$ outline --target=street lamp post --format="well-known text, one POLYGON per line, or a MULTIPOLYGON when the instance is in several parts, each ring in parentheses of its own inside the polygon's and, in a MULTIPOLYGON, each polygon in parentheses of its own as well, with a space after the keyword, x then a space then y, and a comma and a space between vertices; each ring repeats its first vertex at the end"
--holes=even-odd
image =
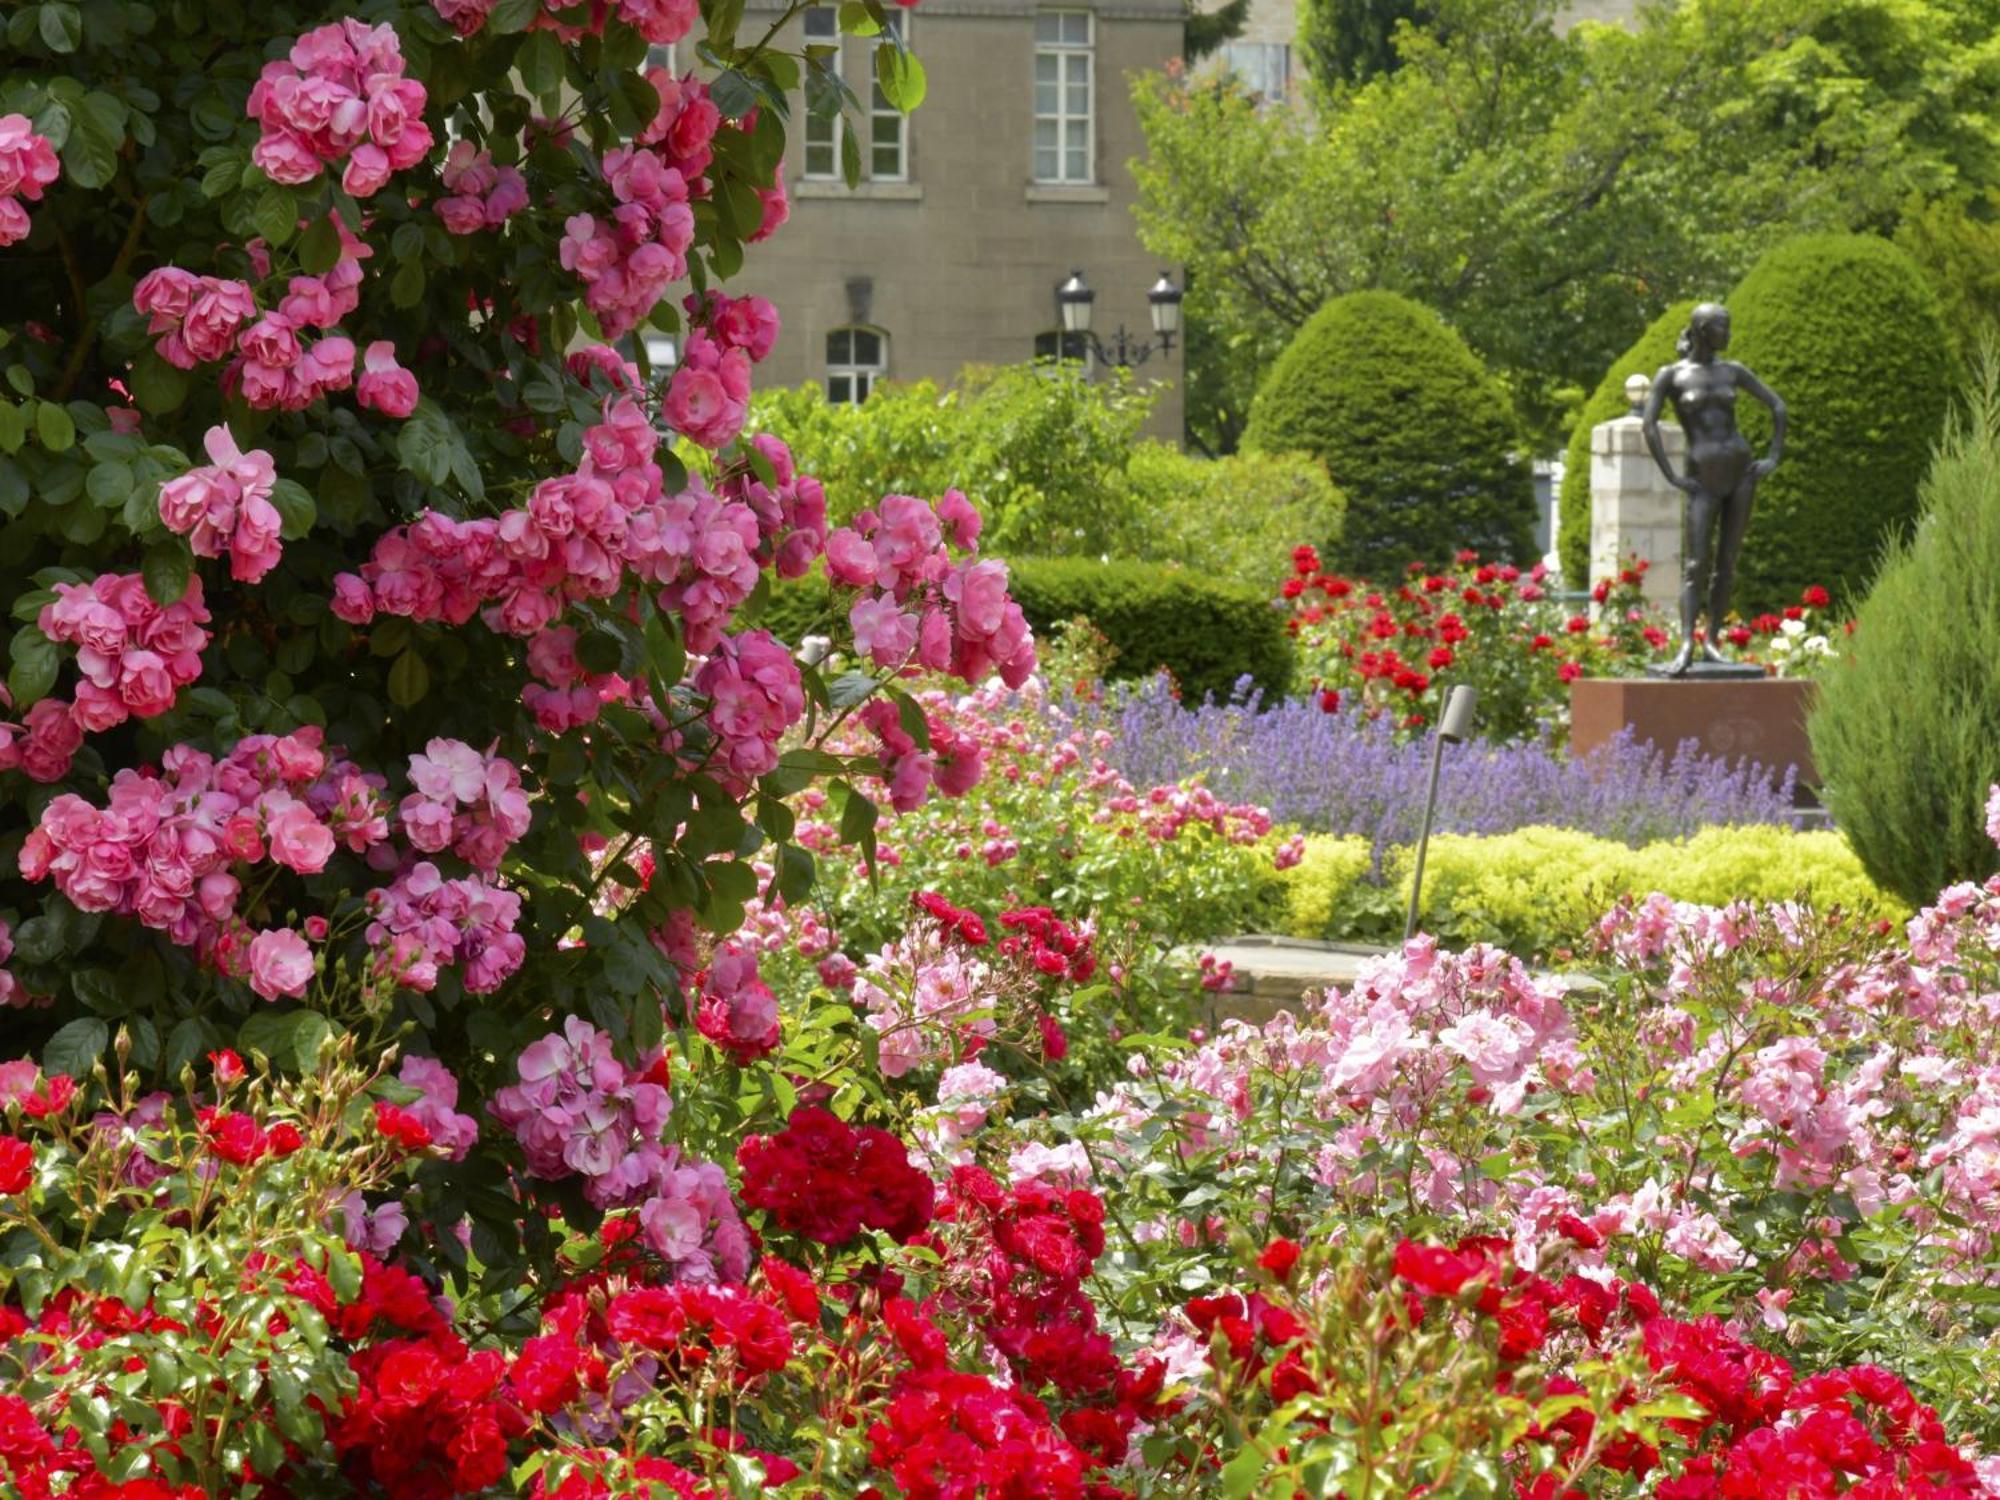
POLYGON ((1106 343, 1090 330, 1095 294, 1079 271, 1073 270, 1069 278, 1057 286, 1055 294, 1062 343, 1057 353, 1064 353, 1072 340, 1084 344, 1099 363, 1127 369, 1144 363, 1155 350, 1170 356, 1180 330, 1183 293, 1165 270, 1147 293, 1153 337, 1136 337, 1121 324, 1106 343))

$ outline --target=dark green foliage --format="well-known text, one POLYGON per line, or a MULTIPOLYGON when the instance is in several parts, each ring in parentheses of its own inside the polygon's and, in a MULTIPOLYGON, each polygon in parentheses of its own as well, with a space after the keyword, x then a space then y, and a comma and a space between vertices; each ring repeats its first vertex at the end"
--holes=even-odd
POLYGON ((1489 557, 1525 559, 1532 550, 1533 492, 1521 438, 1508 399, 1457 334, 1426 308, 1393 293, 1370 290, 1333 299, 1309 320, 1268 372, 1253 406, 1246 444, 1267 451, 1302 451, 1320 458, 1347 499, 1347 520, 1337 556, 1341 566, 1378 577, 1391 576, 1414 558, 1443 562, 1465 547, 1489 557))
POLYGON ((1228 0, 1213 9, 1202 10, 1193 0, 1184 0, 1184 32, 1183 51, 1187 62, 1197 61, 1239 36, 1248 17, 1249 0, 1228 0))
POLYGON ((1418 26, 1426 25, 1434 16, 1435 6, 1424 0, 1303 0, 1299 14, 1298 44, 1304 68, 1323 89, 1365 82, 1378 74, 1393 71, 1400 61, 1393 42, 1398 23, 1406 19, 1418 26))
MULTIPOLYGON (((1109 674, 1119 678, 1143 678, 1164 667, 1173 675, 1187 701, 1196 703, 1209 694, 1224 700, 1246 674, 1268 695, 1283 694, 1292 678, 1293 648, 1283 615, 1266 591, 1181 568, 1140 562, 1029 558, 1008 560, 1011 590, 1041 641, 1049 641, 1058 625, 1080 617, 1089 620, 1117 652, 1109 674)), ((806 579, 779 584, 751 623, 793 641, 826 627, 833 609, 824 575, 816 572, 806 579)))
MULTIPOLYGON (((1781 468, 1760 485, 1738 579, 1737 606, 1748 614, 1796 603, 1803 588, 1820 583, 1850 601, 1867 587, 1885 543, 1915 517, 1918 489, 1949 405, 1952 377, 1950 342, 1935 291, 1910 256, 1883 240, 1861 235, 1826 235, 1789 240, 1761 258, 1728 299, 1736 334, 1729 356, 1751 369, 1785 400, 1790 414, 1789 436, 1781 468)), ((1745 399, 1737 410, 1742 429, 1760 452, 1768 440, 1770 421, 1762 405, 1745 399)))
POLYGON ((1282 615, 1265 592, 1181 569, 1140 563, 1067 558, 1010 560, 1010 590, 1040 637, 1046 638, 1057 624, 1080 616, 1088 619, 1118 652, 1111 673, 1120 678, 1142 678, 1163 667, 1171 672, 1187 701, 1228 697, 1241 677, 1248 675, 1268 694, 1283 693, 1291 679, 1293 651, 1282 615))
POLYGON ((1571 431, 1565 455, 1565 472, 1558 498, 1559 517, 1558 551, 1564 582, 1571 588, 1586 588, 1595 581, 1589 577, 1591 431, 1597 425, 1624 415, 1628 410, 1623 383, 1635 372, 1652 376, 1662 366, 1677 359, 1676 343, 1696 302, 1688 299, 1668 307, 1607 371, 1582 408, 1571 431))
POLYGON ((2000 495, 2000 360, 1990 353, 1966 410, 1953 420, 1922 485, 1920 517, 1912 535, 1893 542, 1874 587, 1862 605, 1847 656, 1823 678, 1819 702, 1808 726, 1828 805, 1871 877, 1915 905, 1927 903, 1947 883, 1990 876, 2000 861, 1983 825, 1987 790, 2000 773, 2000 495))

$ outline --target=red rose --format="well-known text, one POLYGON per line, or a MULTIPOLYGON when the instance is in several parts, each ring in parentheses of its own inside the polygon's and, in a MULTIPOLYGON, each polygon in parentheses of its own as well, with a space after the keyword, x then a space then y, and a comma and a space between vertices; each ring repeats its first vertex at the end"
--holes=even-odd
POLYGON ((1285 1238, 1273 1238, 1257 1259, 1259 1266, 1281 1281, 1286 1280, 1299 1259, 1301 1252, 1300 1245, 1285 1238))
POLYGON ((242 1059, 235 1051, 226 1048, 208 1054, 215 1080, 219 1084, 227 1086, 241 1080, 245 1075, 245 1066, 242 1059))
POLYGON ((1831 602, 1829 591, 1820 585, 1806 587, 1802 596, 1802 601, 1805 606, 1816 608, 1826 608, 1831 602))
POLYGON ((0 1136, 0 1197, 23 1193, 33 1181, 34 1150, 28 1142, 12 1136, 0 1136))
POLYGON ((409 1151, 422 1150, 430 1146, 432 1140, 429 1130, 417 1117, 387 1101, 377 1101, 375 1108, 377 1130, 383 1135, 409 1151))

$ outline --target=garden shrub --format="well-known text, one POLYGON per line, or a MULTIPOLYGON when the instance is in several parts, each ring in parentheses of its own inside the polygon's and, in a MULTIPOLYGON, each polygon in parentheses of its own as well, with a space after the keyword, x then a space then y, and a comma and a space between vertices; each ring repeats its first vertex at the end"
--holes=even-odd
POLYGON ((1826 672, 1808 729, 1825 782, 1822 793, 1872 877, 1913 903, 1954 880, 1985 877, 1996 868, 1995 850, 1979 815, 1987 785, 2000 773, 2000 685, 1993 668, 2000 642, 2000 366, 1989 352, 1967 411, 1953 422, 1922 486, 1920 518, 1912 535, 1897 539, 1860 611, 1845 657, 1826 672))
POLYGON ((1172 673, 1186 701, 1228 697, 1245 676, 1266 693, 1282 693, 1290 682, 1294 653, 1281 616, 1263 590, 1209 578, 1195 571, 1136 562, 1100 562, 1083 559, 1021 559, 1010 562, 1010 590, 1037 633, 1079 616, 1088 619, 1116 649, 1113 671, 1123 679, 1145 677, 1163 668, 1172 673))
POLYGON ((1266 375, 1254 404, 1245 446, 1268 451, 1304 451, 1320 457, 1347 498, 1347 523, 1335 559, 1349 568, 1389 577, 1414 558, 1444 563, 1462 548, 1524 561, 1533 550, 1534 497, 1521 437, 1507 396, 1457 334, 1430 310, 1390 292, 1368 291, 1335 298, 1309 319, 1266 375))
MULTIPOLYGON (((1789 606, 1809 585, 1822 584, 1849 600, 1867 586, 1886 542, 1916 515, 1918 487, 1943 425, 1953 381, 1951 345, 1936 292, 1908 254, 1881 239, 1856 235, 1825 235, 1787 241, 1762 257, 1729 297, 1736 337, 1727 356, 1747 366, 1786 401, 1790 419, 1784 462, 1760 487, 1738 577, 1737 605, 1745 614, 1789 606)), ((1767 444, 1771 422, 1762 404, 1745 398, 1737 411, 1744 431, 1757 451, 1767 444)))
POLYGON ((1052 556, 1122 551, 1134 519, 1122 474, 1156 398, 1121 375, 1090 382, 1049 366, 968 367, 949 388, 927 381, 881 384, 861 405, 834 405, 814 383, 758 396, 751 417, 787 434, 800 467, 818 476, 827 489, 830 519, 845 522, 890 492, 934 495, 954 486, 978 497, 986 522, 983 543, 1002 553, 1024 549, 1052 556))
POLYGON ((1627 351, 1612 364, 1577 414, 1566 448, 1564 475, 1558 495, 1558 555, 1563 579, 1572 588, 1585 588, 1595 581, 1590 575, 1591 490, 1591 435, 1593 427, 1626 414, 1630 410, 1624 394, 1624 382, 1635 372, 1652 377, 1661 367, 1677 360, 1677 341, 1696 303, 1691 299, 1671 305, 1653 321, 1627 351))
POLYGON ((1351 836, 1308 836, 1300 862, 1285 874, 1283 921, 1284 931, 1295 936, 1326 937, 1338 934, 1352 907, 1357 888, 1367 877, 1373 864, 1373 852, 1367 839, 1351 836))
POLYGON ((1335 549, 1343 533, 1345 501, 1319 460, 1308 455, 1243 451, 1212 460, 1187 454, 1168 444, 1148 441, 1134 447, 1124 475, 1130 496, 1130 527, 1117 549, 1119 554, 1148 561, 1176 563, 1207 576, 1271 590, 1282 579, 1287 555, 1300 543, 1335 549))
MULTIPOLYGON (((1717 906, 1734 900, 1787 901, 1800 896, 1817 910, 1840 909, 1871 920, 1906 915, 1904 903, 1872 882, 1840 834, 1822 831, 1802 832, 1769 826, 1707 828, 1689 838, 1651 843, 1637 848, 1569 828, 1533 827, 1498 836, 1434 835, 1428 852, 1420 925, 1453 945, 1489 941, 1528 954, 1583 944, 1599 918, 1619 899, 1660 892, 1675 900, 1717 906)), ((1388 882, 1369 879, 1364 841, 1310 835, 1301 862, 1288 872, 1283 915, 1289 935, 1384 941, 1399 937, 1408 897, 1412 850, 1406 845, 1388 854, 1388 882)))

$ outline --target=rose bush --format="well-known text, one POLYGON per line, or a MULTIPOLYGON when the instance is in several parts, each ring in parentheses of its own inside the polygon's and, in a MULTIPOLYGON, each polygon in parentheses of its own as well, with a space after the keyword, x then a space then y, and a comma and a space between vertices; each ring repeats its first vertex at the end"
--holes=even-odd
MULTIPOLYGON (((1464 682, 1480 693, 1480 734, 1500 741, 1568 736, 1568 684, 1580 677, 1632 675, 1671 656, 1676 626, 1640 595, 1646 560, 1634 558, 1614 577, 1595 582, 1588 610, 1566 608, 1546 567, 1482 562, 1475 552, 1459 552, 1448 569, 1412 565, 1404 581, 1392 587, 1324 572, 1316 547, 1302 543, 1293 553, 1291 574, 1279 588, 1299 650, 1300 690, 1316 697, 1329 712, 1357 704, 1371 716, 1386 716, 1407 731, 1432 723, 1450 686, 1464 682)), ((1722 634, 1731 651, 1779 676, 1808 676, 1831 658, 1830 628, 1819 615, 1831 602, 1826 590, 1815 585, 1782 613, 1731 621, 1722 634)))

